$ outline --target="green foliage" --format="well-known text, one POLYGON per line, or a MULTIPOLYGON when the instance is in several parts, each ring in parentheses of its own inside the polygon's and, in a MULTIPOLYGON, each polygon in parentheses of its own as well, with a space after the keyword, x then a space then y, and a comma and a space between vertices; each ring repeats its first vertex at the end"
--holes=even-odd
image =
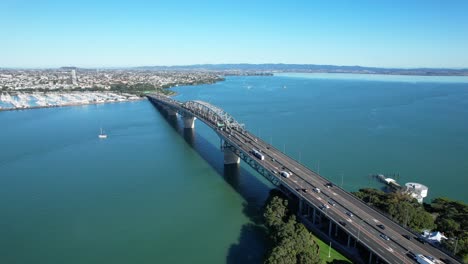
POLYGON ((265 218, 265 223, 268 228, 270 238, 273 243, 273 247, 266 258, 264 263, 305 263, 310 264, 321 263, 319 255, 319 247, 315 242, 311 233, 302 224, 297 222, 294 215, 288 216, 287 213, 287 200, 286 200, 276 196, 270 200, 265 208, 264 216, 265 218))
POLYGON ((401 224, 406 225, 413 229, 420 231, 424 229, 431 229, 435 228, 434 219, 431 214, 425 211, 422 205, 419 204, 416 200, 405 194, 393 193, 384 193, 383 191, 367 188, 365 189, 360 189, 359 192, 353 193, 360 199, 369 204, 373 205, 384 212, 390 215, 393 219, 401 224))
POLYGON ((267 205, 264 212, 265 223, 269 230, 270 230, 274 233, 276 233, 283 224, 287 213, 287 209, 288 201, 284 200, 277 196, 275 196, 267 205))
POLYGON ((442 245, 464 259, 466 264, 468 257, 468 205, 464 204, 463 202, 451 200, 447 198, 435 198, 427 209, 438 215, 435 222, 439 230, 445 234, 450 239, 443 241, 442 245))
POLYGON ((385 193, 379 190, 371 189, 362 189, 354 194, 365 202, 373 205, 389 215, 396 221, 413 229, 420 231, 424 229, 432 230, 436 228, 450 239, 442 241, 442 245, 450 251, 455 252, 461 257, 468 260, 468 206, 462 202, 453 200, 446 198, 437 198, 433 200, 431 204, 426 204, 424 207, 408 196, 396 193, 385 193))
POLYGON ((458 201, 451 200, 447 198, 437 198, 432 201, 429 209, 434 213, 438 214, 436 221, 437 225, 441 231, 445 232, 446 235, 451 236, 458 236, 464 232, 466 232, 468 227, 468 206, 462 202, 458 201), (464 231, 462 227, 466 228, 464 231))

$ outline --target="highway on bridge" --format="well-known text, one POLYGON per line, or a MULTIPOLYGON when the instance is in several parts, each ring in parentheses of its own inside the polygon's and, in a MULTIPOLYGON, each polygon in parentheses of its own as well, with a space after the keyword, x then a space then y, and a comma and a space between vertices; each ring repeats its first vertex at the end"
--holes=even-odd
POLYGON ((214 130, 226 143, 234 147, 245 155, 248 155, 273 176, 286 188, 308 204, 321 209, 325 216, 340 227, 384 261, 390 263, 415 263, 415 261, 406 254, 410 252, 434 257, 438 259, 448 260, 452 263, 457 263, 457 261, 433 246, 419 242, 414 239, 409 240, 402 235, 415 236, 411 232, 375 210, 348 192, 337 186, 327 187, 328 180, 307 168, 298 162, 244 129, 237 127, 232 128, 228 124, 220 127, 219 117, 214 118, 204 113, 200 113, 185 104, 160 95, 148 95, 149 99, 166 107, 171 108, 183 115, 190 115, 199 119, 214 130), (265 156, 265 160, 259 160, 252 152, 253 148, 265 156), (280 177, 280 171, 286 171, 291 173, 290 177, 280 177), (377 227, 378 223, 384 225, 385 229, 377 227), (385 240, 381 235, 389 236, 389 240, 385 240), (313 188, 319 188, 321 192, 316 192, 313 188), (321 205, 329 205, 325 208, 321 205))

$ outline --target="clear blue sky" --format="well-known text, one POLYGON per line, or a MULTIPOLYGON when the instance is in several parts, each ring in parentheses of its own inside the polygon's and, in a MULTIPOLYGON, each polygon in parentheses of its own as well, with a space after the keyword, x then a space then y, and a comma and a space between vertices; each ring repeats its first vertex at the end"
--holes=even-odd
POLYGON ((265 1, 223 0, 213 1, 193 0, 151 1, 63 0, 59 1, 37 0, 0 0, 0 67, 53 67, 69 65, 88 67, 197 64, 206 63, 295 63, 400 67, 468 67, 468 0, 434 1, 430 0, 412 1, 347 0, 339 1, 265 1))

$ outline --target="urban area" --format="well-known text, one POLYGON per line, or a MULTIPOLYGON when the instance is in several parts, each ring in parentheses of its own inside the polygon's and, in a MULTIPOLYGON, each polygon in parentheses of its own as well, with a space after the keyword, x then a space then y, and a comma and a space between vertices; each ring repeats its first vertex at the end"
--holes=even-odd
POLYGON ((0 110, 7 110, 87 104, 91 104, 111 102, 117 102, 142 99, 141 95, 145 92, 159 92, 169 95, 174 93, 166 88, 181 85, 192 85, 217 82, 224 79, 219 75, 211 72, 193 71, 160 71, 132 69, 128 70, 118 69, 80 69, 73 67, 64 67, 57 69, 30 70, 18 69, 0 69, 0 110))

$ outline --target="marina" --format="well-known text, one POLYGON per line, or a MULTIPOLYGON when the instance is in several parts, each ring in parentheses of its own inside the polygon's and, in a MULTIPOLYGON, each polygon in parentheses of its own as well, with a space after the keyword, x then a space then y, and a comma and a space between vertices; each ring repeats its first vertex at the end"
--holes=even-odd
POLYGON ((48 93, 40 92, 27 93, 19 92, 13 93, 1 93, 0 98, 0 111, 25 109, 40 108, 55 107, 70 106, 119 102, 141 100, 143 99, 132 94, 111 92, 46 92, 48 93))

